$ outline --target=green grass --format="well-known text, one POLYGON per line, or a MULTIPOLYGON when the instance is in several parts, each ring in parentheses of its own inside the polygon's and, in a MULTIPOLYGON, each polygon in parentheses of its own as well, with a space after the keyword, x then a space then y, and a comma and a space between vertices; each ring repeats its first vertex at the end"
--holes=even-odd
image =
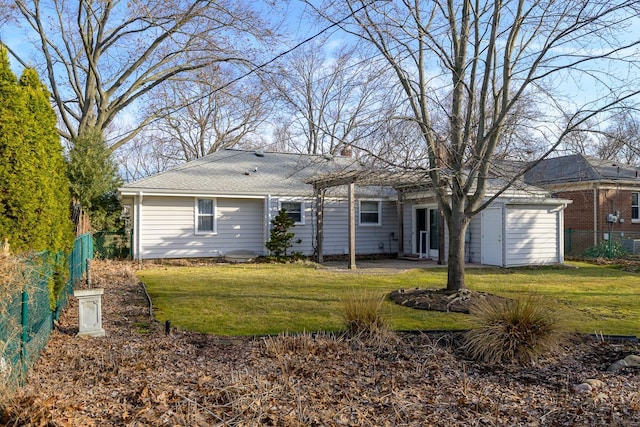
MULTIPOLYGON (((257 335, 293 332, 335 331, 343 328, 343 298, 354 291, 379 292, 382 296, 400 288, 443 288, 446 282, 445 268, 416 269, 400 273, 367 273, 363 270, 356 273, 331 271, 300 264, 243 264, 205 267, 160 267, 148 266, 137 275, 146 285, 154 304, 155 314, 159 321, 169 320, 176 327, 217 335, 257 335)), ((640 274, 623 271, 618 267, 571 263, 577 268, 467 269, 466 281, 468 288, 514 298, 533 294, 553 300, 564 313, 568 329, 579 332, 630 335, 640 335, 640 274)), ((397 330, 462 329, 469 327, 468 316, 463 314, 430 312, 403 307, 387 301, 384 308, 392 327, 397 330)))

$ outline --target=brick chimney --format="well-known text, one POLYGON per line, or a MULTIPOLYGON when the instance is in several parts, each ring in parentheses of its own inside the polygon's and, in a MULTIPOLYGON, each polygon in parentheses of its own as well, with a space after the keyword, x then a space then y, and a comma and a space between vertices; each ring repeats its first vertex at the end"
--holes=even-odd
POLYGON ((352 150, 351 146, 347 144, 347 145, 344 146, 340 152, 340 156, 345 157, 352 157, 352 150))

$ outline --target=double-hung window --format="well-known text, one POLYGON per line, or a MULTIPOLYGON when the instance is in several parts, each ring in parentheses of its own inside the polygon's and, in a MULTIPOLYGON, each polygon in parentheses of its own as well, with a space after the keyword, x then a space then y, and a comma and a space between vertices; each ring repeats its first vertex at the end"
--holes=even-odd
POLYGON ((381 225, 381 201, 369 201, 361 200, 359 206, 359 224, 369 226, 377 225, 381 225))
POLYGON ((281 209, 285 209, 287 216, 293 221, 295 225, 300 225, 304 224, 304 203, 300 202, 295 202, 287 201, 280 204, 281 209))
POLYGON ((196 233, 216 233, 215 208, 216 206, 215 199, 196 199, 196 233))
POLYGON ((634 192, 635 193, 631 193, 631 218, 632 222, 640 222, 640 210, 639 195, 640 193, 634 192))

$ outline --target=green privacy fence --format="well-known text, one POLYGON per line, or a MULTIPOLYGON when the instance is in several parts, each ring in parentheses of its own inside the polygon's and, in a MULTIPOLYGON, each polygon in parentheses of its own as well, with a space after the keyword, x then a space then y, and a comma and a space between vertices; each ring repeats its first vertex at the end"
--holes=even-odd
POLYGON ((73 292, 74 287, 78 282, 82 281, 85 275, 87 266, 87 259, 94 259, 94 248, 92 236, 89 232, 76 238, 73 249, 68 258, 69 276, 65 289, 58 298, 58 304, 54 315, 54 319, 58 319, 62 311, 66 306, 68 302, 68 298, 73 292))
POLYGON ((82 280, 86 271, 86 261, 93 256, 93 243, 91 234, 84 234, 75 240, 73 249, 68 258, 69 277, 58 295, 56 309, 52 310, 49 288, 53 286, 56 262, 61 261, 61 255, 54 257, 45 252, 33 254, 22 257, 5 257, 0 264, 0 272, 2 297, 0 301, 0 387, 12 387, 22 382, 28 369, 38 357, 48 341, 53 327, 53 320, 58 318, 62 310, 68 303, 68 299, 76 283, 82 280))
POLYGON ((622 250, 629 256, 640 255, 640 232, 605 230, 594 231, 592 230, 579 230, 567 229, 564 234, 565 252, 565 256, 582 256, 586 253, 592 252, 595 247, 599 247, 606 257, 610 254, 614 256, 622 250))

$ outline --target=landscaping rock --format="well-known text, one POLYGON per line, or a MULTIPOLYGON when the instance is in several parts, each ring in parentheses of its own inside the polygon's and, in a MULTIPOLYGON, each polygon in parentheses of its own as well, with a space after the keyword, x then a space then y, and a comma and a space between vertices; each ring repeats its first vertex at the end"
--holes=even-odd
POLYGON ((631 367, 635 368, 636 367, 640 367, 640 355, 630 355, 622 359, 617 361, 610 365, 607 369, 608 372, 616 372, 624 368, 631 367))
POLYGON ((258 255, 252 251, 246 250, 234 250, 227 252, 224 256, 224 261, 231 263, 246 263, 254 261, 258 255))
POLYGON ((583 383, 575 385, 574 385, 571 390, 575 393, 589 393, 593 390, 592 386, 587 383, 583 383))
POLYGON ((604 387, 605 385, 606 384, 602 381, 597 379, 590 379, 592 378, 585 380, 584 383, 589 384, 592 388, 596 389, 600 389, 604 387))
POLYGON ((640 366, 640 355, 630 355, 624 358, 624 360, 628 367, 636 367, 640 366))
POLYGON ((599 403, 603 401, 607 400, 608 396, 606 394, 602 393, 598 393, 593 399, 594 403, 599 403))

